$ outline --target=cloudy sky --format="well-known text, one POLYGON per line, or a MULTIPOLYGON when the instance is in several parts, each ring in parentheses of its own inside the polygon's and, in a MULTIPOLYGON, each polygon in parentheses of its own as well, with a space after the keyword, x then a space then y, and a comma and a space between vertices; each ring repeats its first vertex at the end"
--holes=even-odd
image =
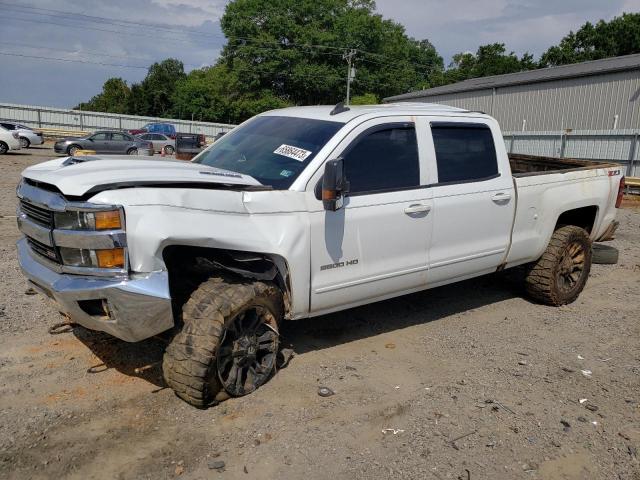
MULTIPOLYGON (((179 58, 190 69, 213 63, 225 41, 218 24, 227 1, 222 0, 7 0, 0 0, 1 23, 0 34, 0 102, 65 107, 71 107, 97 93, 106 79, 113 76, 120 76, 131 82, 141 81, 150 63, 169 57, 179 58), (163 29, 144 26, 149 23, 167 26, 163 29)), ((377 0, 378 12, 405 25, 408 34, 416 38, 428 38, 448 63, 455 52, 475 51, 479 45, 503 41, 509 49, 521 54, 527 51, 537 56, 569 32, 578 28, 586 21, 607 20, 624 12, 640 12, 640 0, 377 0)))

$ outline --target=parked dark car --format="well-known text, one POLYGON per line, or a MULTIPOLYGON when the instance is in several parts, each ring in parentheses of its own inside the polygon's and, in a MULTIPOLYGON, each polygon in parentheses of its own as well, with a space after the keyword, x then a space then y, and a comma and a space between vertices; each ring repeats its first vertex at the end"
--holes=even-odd
POLYGON ((69 137, 61 139, 55 142, 54 149, 56 153, 65 154, 73 156, 76 151, 85 149, 94 151, 99 154, 153 155, 154 151, 152 143, 126 133, 109 131, 99 131, 84 137, 69 137))
POLYGON ((145 133, 156 133, 166 135, 172 139, 176 139, 176 129, 173 124, 165 123, 149 123, 140 129, 132 129, 127 131, 133 135, 139 135, 145 133))
POLYGON ((192 133, 178 133, 175 142, 176 159, 183 160, 191 160, 196 155, 201 152, 204 147, 206 147, 206 140, 204 134, 192 133))

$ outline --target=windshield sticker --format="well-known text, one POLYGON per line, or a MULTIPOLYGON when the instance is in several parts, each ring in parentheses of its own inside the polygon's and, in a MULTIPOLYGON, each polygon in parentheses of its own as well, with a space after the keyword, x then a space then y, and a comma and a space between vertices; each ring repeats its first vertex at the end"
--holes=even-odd
POLYGON ((283 170, 280 172, 280 176, 289 178, 293 173, 292 171, 288 170, 283 170))
POLYGON ((296 160, 301 162, 308 158, 313 152, 296 147, 284 144, 280 145, 273 153, 288 157, 296 160))

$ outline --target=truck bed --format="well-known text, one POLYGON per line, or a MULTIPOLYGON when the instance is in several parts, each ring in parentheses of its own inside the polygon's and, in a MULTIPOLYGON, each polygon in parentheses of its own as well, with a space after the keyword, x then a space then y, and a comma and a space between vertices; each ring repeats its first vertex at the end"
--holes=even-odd
POLYGON ((618 165, 609 161, 599 161, 578 159, 549 157, 520 154, 508 154, 513 177, 521 177, 537 175, 573 171, 612 167, 618 165))

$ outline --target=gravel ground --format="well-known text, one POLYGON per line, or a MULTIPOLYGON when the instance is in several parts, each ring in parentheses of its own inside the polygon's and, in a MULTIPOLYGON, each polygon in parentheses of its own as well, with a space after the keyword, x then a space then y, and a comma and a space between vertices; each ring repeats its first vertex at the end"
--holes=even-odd
POLYGON ((182 403, 163 385, 159 365, 136 375, 134 368, 160 361, 164 345, 158 340, 129 344, 82 329, 51 337, 47 327, 61 320, 52 304, 40 295, 28 295, 16 261, 15 188, 21 169, 45 159, 51 152, 45 149, 30 149, 24 153, 0 156, 4 170, 0 184, 0 274, 3 278, 0 315, 0 478, 234 479, 238 478, 375 479, 639 479, 640 417, 640 209, 634 206, 620 210, 621 227, 613 245, 620 249, 620 264, 613 266, 595 265, 585 291, 574 304, 556 309, 531 303, 522 296, 518 271, 489 276, 316 319, 285 324, 284 339, 297 351, 291 363, 256 393, 201 411, 182 403), (318 386, 330 387, 336 395, 324 398, 317 395, 318 386))

